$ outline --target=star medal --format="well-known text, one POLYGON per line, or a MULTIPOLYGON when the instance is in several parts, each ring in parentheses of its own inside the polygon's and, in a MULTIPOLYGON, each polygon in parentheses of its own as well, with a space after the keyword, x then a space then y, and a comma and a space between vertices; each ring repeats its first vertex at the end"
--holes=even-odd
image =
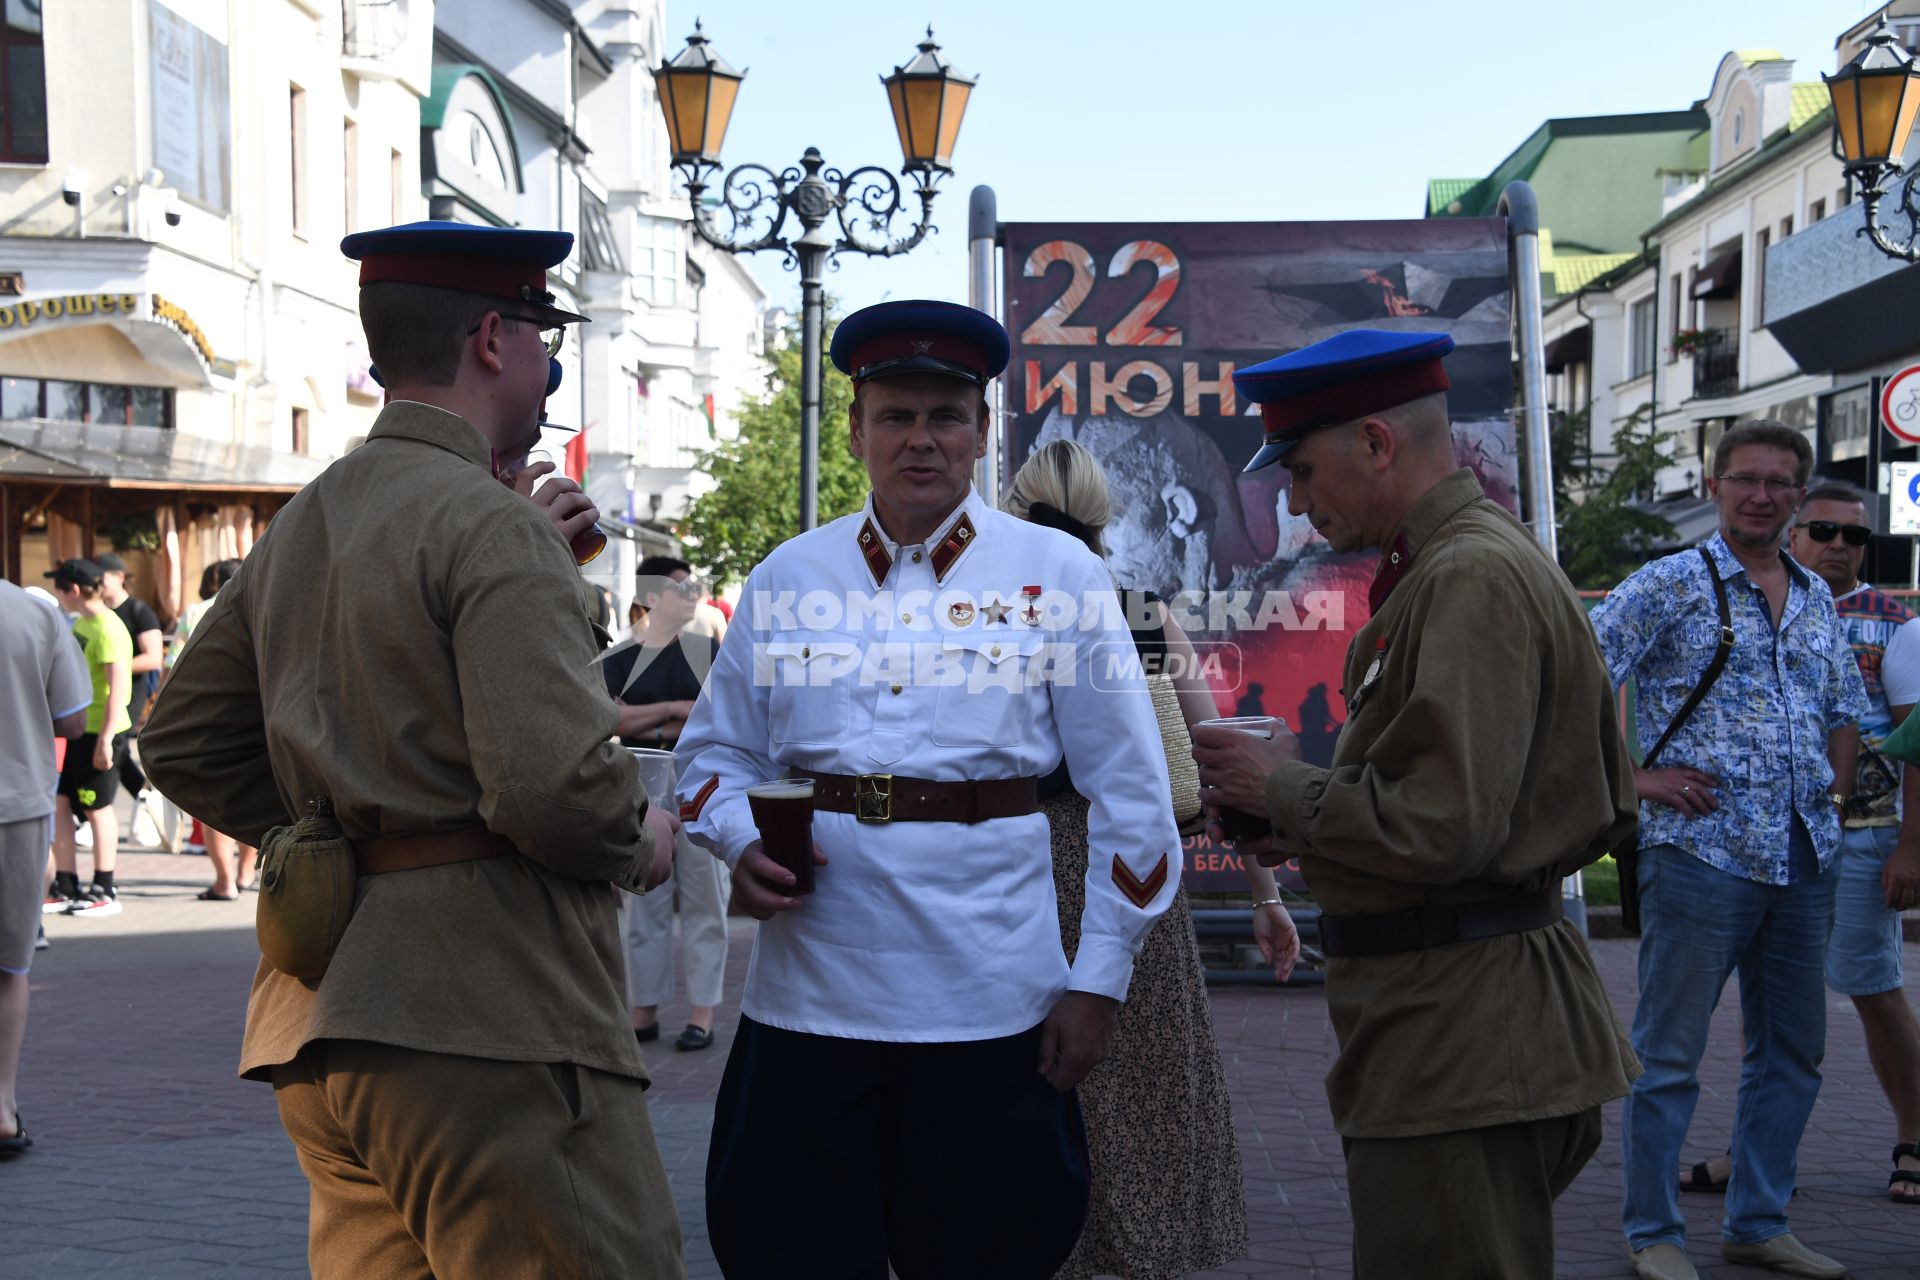
POLYGON ((1041 614, 1037 607, 1037 601, 1044 589, 1038 585, 1029 585, 1022 588, 1022 595, 1027 598, 1028 604, 1021 612, 1020 616, 1027 625, 1037 626, 1041 620, 1041 614))
POLYGON ((1007 624, 1013 606, 997 601, 984 606, 983 611, 987 624, 1007 624))
POLYGON ((974 620, 976 610, 972 601, 957 601, 950 605, 948 612, 949 618, 956 627, 966 627, 974 620))

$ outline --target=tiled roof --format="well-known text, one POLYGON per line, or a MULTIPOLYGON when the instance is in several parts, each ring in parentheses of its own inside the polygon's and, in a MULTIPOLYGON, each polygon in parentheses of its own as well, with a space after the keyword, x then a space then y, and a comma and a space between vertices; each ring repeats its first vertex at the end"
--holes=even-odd
POLYGON ((1830 96, 1825 84, 1818 82, 1806 83, 1795 83, 1791 85, 1791 102, 1788 132, 1797 132, 1822 112, 1830 103, 1830 96))
POLYGON ((1601 276, 1639 257, 1636 253, 1613 254, 1555 254, 1549 265, 1551 276, 1551 293, 1562 296, 1572 294, 1601 276))
POLYGON ((1438 178, 1429 180, 1427 210, 1429 215, 1444 212, 1450 204, 1477 185, 1480 180, 1475 178, 1438 178))

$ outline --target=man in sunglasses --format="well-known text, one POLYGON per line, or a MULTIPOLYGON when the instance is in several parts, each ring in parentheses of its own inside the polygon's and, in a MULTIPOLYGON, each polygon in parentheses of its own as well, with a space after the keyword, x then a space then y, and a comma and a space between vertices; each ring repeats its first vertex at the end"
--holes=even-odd
MULTIPOLYGON (((406 1275, 678 1278, 684 1274, 677 1217, 641 1094, 649 1077, 626 1016, 618 918, 620 891, 640 892, 664 880, 674 837, 669 818, 648 811, 637 763, 613 742, 617 713, 592 662, 600 654, 567 539, 593 520, 591 504, 556 522, 526 482, 515 493, 500 482, 502 457, 524 452, 559 374, 546 333, 584 318, 556 307, 546 277, 571 251, 571 234, 424 222, 348 236, 341 251, 360 262, 360 315, 388 400, 366 441, 294 496, 195 629, 151 716, 142 747, 155 785, 210 826, 254 844, 327 797, 357 874, 352 911, 319 978, 259 966, 249 1002, 240 1074, 270 1083, 310 1189, 310 1267, 318 1280, 406 1275)), ((293 858, 269 871, 265 892, 291 902, 301 865, 293 858)))
POLYGON ((1903 991, 1901 910, 1920 905, 1920 770, 1906 769, 1880 754, 1879 746, 1920 700, 1920 624, 1906 604, 1858 579, 1872 527, 1867 497, 1850 485, 1823 481, 1808 491, 1789 536, 1792 556, 1826 580, 1864 680, 1871 708, 1860 720, 1861 749, 1855 784, 1843 815, 1834 927, 1826 958, 1826 982, 1833 991, 1850 997, 1861 1020, 1872 1064, 1894 1112, 1897 1147, 1888 1193, 1895 1200, 1920 1202, 1920 1021, 1903 991))

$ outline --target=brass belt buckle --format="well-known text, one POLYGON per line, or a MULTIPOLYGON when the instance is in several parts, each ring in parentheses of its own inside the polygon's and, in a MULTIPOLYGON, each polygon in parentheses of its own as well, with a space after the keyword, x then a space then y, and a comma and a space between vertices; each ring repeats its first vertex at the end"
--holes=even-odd
POLYGON ((892 774, 861 774, 854 778, 855 817, 859 822, 883 823, 891 821, 892 774))

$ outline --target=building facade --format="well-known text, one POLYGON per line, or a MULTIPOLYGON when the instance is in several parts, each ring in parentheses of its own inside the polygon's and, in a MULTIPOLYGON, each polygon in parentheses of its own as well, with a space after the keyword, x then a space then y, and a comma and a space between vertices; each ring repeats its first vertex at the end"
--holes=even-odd
POLYGON ((379 406, 355 313, 355 274, 336 249, 342 233, 420 215, 418 102, 429 86, 433 0, 371 4, 316 0, 73 0, 52 6, 7 5, 4 28, 7 123, 0 136, 0 565, 9 577, 37 579, 43 562, 106 549, 108 539, 156 557, 141 576, 165 615, 183 608, 201 560, 242 553, 276 505, 368 428, 379 406))

